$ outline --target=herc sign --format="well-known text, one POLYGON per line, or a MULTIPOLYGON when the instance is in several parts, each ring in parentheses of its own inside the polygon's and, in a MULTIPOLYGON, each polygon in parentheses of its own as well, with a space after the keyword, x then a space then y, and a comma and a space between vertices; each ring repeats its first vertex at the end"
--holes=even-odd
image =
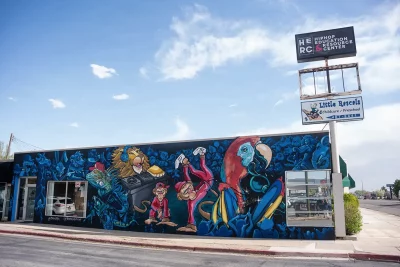
POLYGON ((357 52, 356 47, 354 31, 354 27, 345 27, 347 28, 342 28, 309 33, 299 34, 295 35, 297 55, 297 62, 300 63, 321 60, 355 56, 357 52))
POLYGON ((325 100, 307 101, 301 103, 302 119, 303 125, 309 124, 326 123, 330 121, 343 121, 364 120, 364 114, 362 97, 361 97, 338 98, 325 100))

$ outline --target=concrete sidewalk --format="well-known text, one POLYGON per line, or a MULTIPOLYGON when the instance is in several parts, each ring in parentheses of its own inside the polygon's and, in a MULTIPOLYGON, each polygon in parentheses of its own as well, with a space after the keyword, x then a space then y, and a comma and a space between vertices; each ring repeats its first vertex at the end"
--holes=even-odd
POLYGON ((332 241, 298 240, 256 239, 204 237, 199 236, 156 234, 121 231, 109 231, 98 229, 70 227, 28 223, 0 223, 0 233, 31 235, 82 241, 128 245, 142 247, 152 247, 156 248, 211 252, 223 252, 230 253, 287 256, 348 258, 363 260, 379 260, 400 262, 400 217, 366 209, 361 209, 364 223, 362 232, 357 235, 357 240, 338 240, 332 241))

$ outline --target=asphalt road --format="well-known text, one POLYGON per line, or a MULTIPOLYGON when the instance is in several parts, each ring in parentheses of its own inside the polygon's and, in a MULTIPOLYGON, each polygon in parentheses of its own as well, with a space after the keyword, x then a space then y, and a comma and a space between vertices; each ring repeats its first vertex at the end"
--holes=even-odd
POLYGON ((368 267, 377 266, 398 266, 398 263, 386 263, 354 261, 339 259, 334 260, 320 259, 281 259, 256 256, 242 256, 227 254, 217 254, 173 251, 169 250, 159 250, 135 248, 125 246, 68 241, 26 236, 8 235, 0 234, 0 267, 13 266, 21 267, 30 266, 38 266, 42 267, 51 266, 83 266, 87 267, 116 266, 138 266, 142 267, 149 266, 155 266, 159 267, 164 266, 184 267, 193 266, 222 266, 226 267, 231 266, 272 266, 276 267, 283 266, 305 266, 309 267, 340 266, 368 267))
POLYGON ((400 201, 398 200, 360 200, 360 207, 378 211, 383 212, 394 215, 400 216, 400 201))

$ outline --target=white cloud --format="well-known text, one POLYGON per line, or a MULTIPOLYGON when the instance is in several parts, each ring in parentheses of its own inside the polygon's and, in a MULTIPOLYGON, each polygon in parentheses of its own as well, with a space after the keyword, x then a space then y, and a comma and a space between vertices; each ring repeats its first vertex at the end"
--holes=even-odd
POLYGON ((8 97, 9 100, 14 101, 18 101, 13 97, 8 97))
POLYGON ((129 98, 129 95, 125 94, 118 94, 120 95, 115 95, 114 94, 113 99, 118 100, 125 100, 129 98))
POLYGON ((274 105, 274 107, 278 106, 289 100, 293 99, 297 97, 299 97, 299 92, 297 89, 296 91, 289 93, 283 93, 281 97, 282 98, 278 100, 274 105))
POLYGON ((274 105, 274 107, 278 106, 284 103, 284 100, 283 99, 279 99, 274 105))
POLYGON ((142 66, 139 70, 139 72, 141 76, 142 77, 146 79, 150 78, 148 77, 148 73, 147 68, 143 67, 142 66))
POLYGON ((53 107, 53 108, 57 109, 58 108, 65 108, 66 106, 61 100, 55 99, 48 99, 48 101, 50 101, 53 107))
MULTIPOLYGON (((370 189, 375 189, 387 183, 391 183, 398 176, 397 163, 400 146, 400 140, 397 135, 400 131, 400 124, 398 120, 398 115, 400 112, 400 103, 385 105, 370 108, 365 110, 365 119, 360 121, 337 123, 337 127, 339 154, 348 162, 349 171, 358 184, 361 185, 361 178, 364 182, 364 186, 370 186, 370 189)), ((324 124, 302 126, 301 121, 296 121, 286 127, 276 128, 261 128, 249 131, 239 133, 236 135, 260 135, 269 134, 314 131, 322 130, 324 124)), ((326 125, 325 130, 330 128, 326 125)))
MULTIPOLYGON (((194 78, 198 73, 207 68, 216 68, 233 61, 240 61, 254 57, 266 57, 272 66, 297 66, 294 37, 298 33, 322 30, 354 25, 358 52, 357 58, 349 58, 332 60, 330 64, 353 62, 360 62, 361 79, 364 89, 379 93, 387 93, 400 89, 400 81, 395 73, 400 73, 400 50, 395 48, 400 47, 400 18, 400 3, 396 4, 384 4, 372 9, 370 14, 357 17, 342 17, 338 15, 325 20, 318 19, 307 13, 302 23, 298 23, 289 30, 279 30, 271 26, 260 25, 254 22, 223 19, 213 16, 206 7, 196 5, 185 10, 182 18, 174 17, 170 26, 171 32, 175 35, 164 43, 155 55, 156 60, 164 79, 187 79, 194 78)), ((309 65, 321 65, 321 61, 309 65)))
POLYGON ((104 66, 102 66, 95 64, 91 64, 92 71, 94 75, 101 79, 108 78, 112 77, 113 75, 117 75, 117 74, 116 70, 112 68, 108 68, 104 66))
POLYGON ((237 107, 238 105, 236 103, 234 104, 229 105, 230 108, 237 107))
POLYGON ((176 118, 174 122, 176 127, 176 133, 168 139, 171 140, 185 140, 189 138, 191 133, 188 124, 178 117, 179 118, 176 118))
POLYGON ((232 60, 240 60, 249 57, 258 55, 268 47, 266 32, 262 29, 255 27, 246 27, 244 22, 239 22, 223 20, 213 17, 205 7, 196 4, 194 8, 185 10, 183 20, 174 16, 170 28, 176 36, 165 43, 156 54, 156 60, 165 79, 187 79, 195 77, 197 73, 204 69, 209 67, 214 68, 221 66, 232 60))
POLYGON ((79 124, 76 122, 74 122, 69 125, 69 126, 77 128, 79 127, 79 124))

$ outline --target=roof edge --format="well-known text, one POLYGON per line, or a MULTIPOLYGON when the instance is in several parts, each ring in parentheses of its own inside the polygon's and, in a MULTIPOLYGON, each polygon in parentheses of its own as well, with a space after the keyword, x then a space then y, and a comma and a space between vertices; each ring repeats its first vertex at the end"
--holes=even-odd
POLYGON ((114 145, 99 146, 83 147, 66 148, 62 149, 61 148, 57 149, 36 150, 20 152, 14 152, 14 155, 18 154, 37 153, 47 152, 60 151, 82 150, 89 149, 97 148, 119 147, 128 145, 137 146, 165 144, 182 143, 195 142, 213 140, 217 141, 218 140, 232 139, 240 137, 248 136, 250 137, 254 136, 263 137, 269 137, 287 135, 308 134, 329 133, 329 130, 324 130, 320 131, 311 131, 301 132, 283 133, 271 134, 249 135, 244 135, 230 136, 217 138, 213 138, 191 139, 182 140, 166 141, 139 143, 122 144, 114 145))

